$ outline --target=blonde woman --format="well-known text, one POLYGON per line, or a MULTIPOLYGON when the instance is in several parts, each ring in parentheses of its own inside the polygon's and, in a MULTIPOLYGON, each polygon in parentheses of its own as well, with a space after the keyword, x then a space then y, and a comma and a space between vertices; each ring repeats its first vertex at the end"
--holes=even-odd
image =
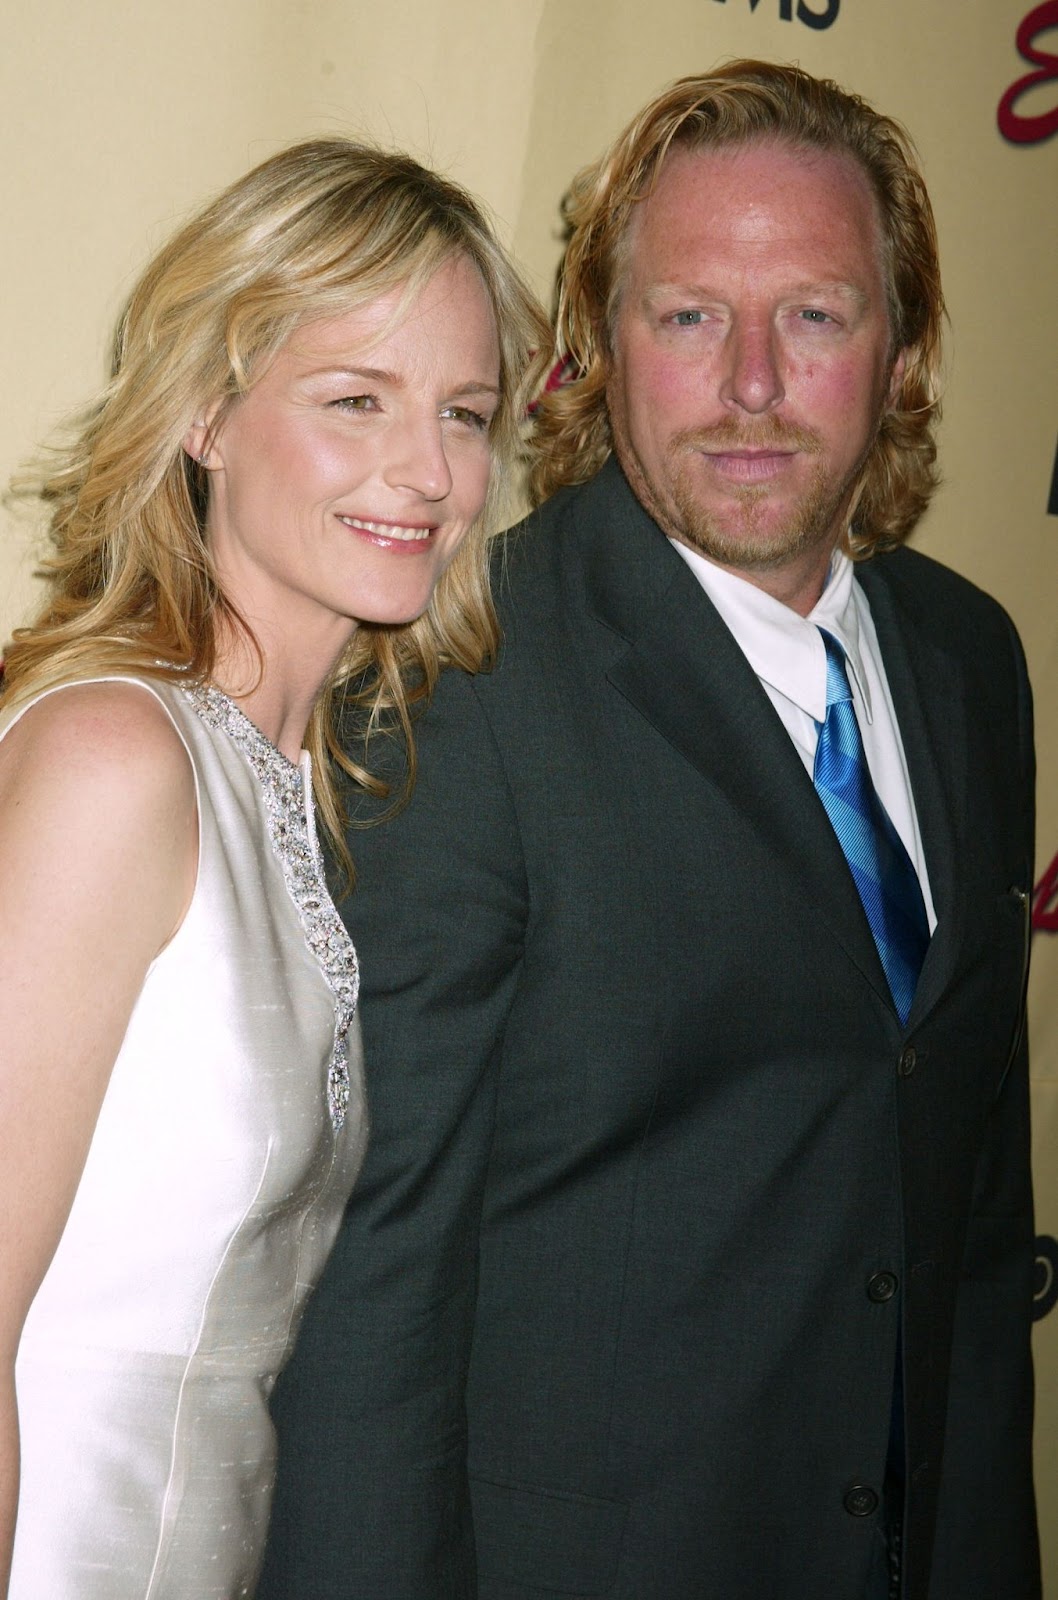
POLYGON ((485 551, 517 445, 533 350, 547 343, 539 313, 467 194, 404 157, 333 139, 298 145, 261 164, 187 225, 147 268, 121 321, 111 383, 40 490, 51 511, 50 593, 40 617, 10 645, 0 717, 0 1587, 14 1600, 224 1600, 253 1593, 271 1492, 274 1447, 265 1402, 339 1222, 364 1146, 354 953, 325 887, 315 821, 338 839, 336 703, 345 694, 410 735, 409 700, 426 696, 443 664, 479 669, 496 647, 485 551))

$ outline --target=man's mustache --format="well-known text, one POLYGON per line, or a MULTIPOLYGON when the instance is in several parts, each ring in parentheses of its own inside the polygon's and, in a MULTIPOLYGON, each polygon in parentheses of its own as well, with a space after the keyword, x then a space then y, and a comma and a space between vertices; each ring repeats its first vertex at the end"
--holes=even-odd
POLYGON ((672 438, 672 449, 677 452, 692 451, 715 453, 731 451, 794 450, 807 454, 821 454, 822 446, 818 434, 775 417, 763 418, 750 424, 733 417, 728 417, 709 427, 685 429, 672 438))

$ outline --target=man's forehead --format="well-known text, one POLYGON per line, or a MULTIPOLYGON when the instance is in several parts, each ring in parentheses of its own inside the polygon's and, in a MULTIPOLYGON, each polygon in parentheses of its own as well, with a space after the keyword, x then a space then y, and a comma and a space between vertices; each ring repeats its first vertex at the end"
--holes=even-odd
POLYGON ((674 259, 685 245, 695 251, 734 244, 749 251, 781 249, 786 239, 794 249, 848 244, 855 255, 872 232, 876 246, 881 243, 880 213, 871 183, 859 162, 844 150, 798 146, 783 141, 760 139, 738 144, 701 147, 675 146, 666 156, 652 185, 633 209, 619 252, 627 269, 641 253, 637 246, 646 238, 650 254, 674 259))
POLYGON ((683 195, 689 210, 702 190, 729 186, 735 190, 742 212, 749 214, 759 207, 761 195, 782 191, 792 181, 825 188, 835 185, 869 199, 873 189, 864 166, 844 148, 806 145, 780 139, 760 137, 742 142, 700 146, 674 144, 663 158, 652 181, 631 214, 633 219, 663 202, 678 206, 683 195))

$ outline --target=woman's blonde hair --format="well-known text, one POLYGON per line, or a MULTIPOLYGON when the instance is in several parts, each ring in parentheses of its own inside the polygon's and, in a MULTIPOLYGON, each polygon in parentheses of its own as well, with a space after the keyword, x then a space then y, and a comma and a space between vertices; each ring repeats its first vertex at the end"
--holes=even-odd
POLYGON ((700 151, 764 141, 847 154, 865 171, 877 204, 888 295, 893 356, 906 349, 907 361, 897 400, 884 417, 864 467, 854 504, 849 542, 852 555, 863 556, 904 539, 926 506, 936 484, 934 428, 939 415, 939 382, 944 309, 933 214, 910 140, 900 125, 833 83, 786 65, 743 59, 675 83, 637 116, 601 159, 575 178, 565 208, 570 233, 560 285, 557 337, 576 378, 542 397, 537 412, 537 452, 532 479, 534 497, 541 500, 558 488, 593 477, 613 447, 605 394, 611 337, 620 296, 630 226, 637 204, 648 195, 671 147, 700 151))
POLYGON ((462 188, 406 156, 338 138, 301 142, 266 160, 223 192, 155 255, 133 291, 117 329, 110 381, 55 464, 16 483, 15 494, 39 496, 50 510, 49 595, 34 623, 16 631, 5 661, 4 699, 19 697, 58 682, 110 672, 146 674, 180 681, 209 679, 214 666, 220 621, 250 633, 217 583, 205 535, 208 473, 184 451, 183 440, 205 406, 221 397, 223 407, 244 395, 300 323, 349 312, 403 285, 410 297, 444 262, 463 255, 477 266, 494 313, 500 348, 500 404, 490 431, 494 463, 485 509, 442 577, 425 614, 403 627, 361 625, 321 692, 305 738, 314 760, 319 811, 341 854, 342 814, 332 760, 362 784, 384 793, 384 787, 341 750, 337 717, 348 695, 372 728, 384 712, 399 724, 408 742, 409 782, 415 771, 409 707, 429 694, 444 665, 475 671, 488 664, 497 647, 497 626, 489 592, 487 545, 500 526, 522 444, 522 419, 551 344, 542 311, 493 235, 480 207, 462 188))

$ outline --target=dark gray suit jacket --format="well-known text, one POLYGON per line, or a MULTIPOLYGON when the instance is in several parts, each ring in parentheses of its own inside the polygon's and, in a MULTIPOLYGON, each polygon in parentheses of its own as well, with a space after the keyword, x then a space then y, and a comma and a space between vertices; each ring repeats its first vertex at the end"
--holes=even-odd
POLYGON ((263 1595, 274 1600, 547 1600, 862 1600, 876 1548, 899 1316, 903 1315, 907 1443, 906 1600, 1032 1600, 1040 1592, 1030 1470, 1032 1229, 1023 1017, 1033 830, 1030 701, 1020 646, 1002 610, 961 578, 906 550, 861 567, 900 723, 939 921, 907 1029, 901 1029, 847 864, 799 758, 744 657, 697 583, 609 463, 593 483, 558 496, 510 538, 498 592, 507 645, 491 675, 446 674, 418 733, 421 768, 414 800, 395 822, 351 835, 360 884, 344 909, 364 966, 363 1016, 373 1128, 370 1154, 339 1245, 277 1398, 281 1473, 263 1595))

